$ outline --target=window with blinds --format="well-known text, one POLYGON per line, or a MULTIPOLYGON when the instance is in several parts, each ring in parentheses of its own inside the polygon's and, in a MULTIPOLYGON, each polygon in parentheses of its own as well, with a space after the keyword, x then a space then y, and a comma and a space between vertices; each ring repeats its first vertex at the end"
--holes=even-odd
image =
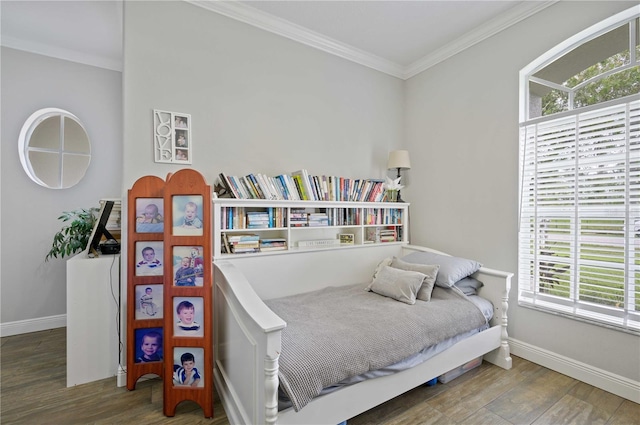
MULTIPOLYGON (((627 13, 622 23, 612 24, 599 29, 603 39, 621 28, 628 34, 626 48, 617 54, 628 55, 628 60, 618 61, 623 72, 621 96, 610 95, 598 102, 592 101, 584 107, 571 102, 575 98, 572 87, 550 81, 549 91, 567 90, 568 95, 561 98, 565 105, 556 112, 545 113, 545 79, 534 77, 535 87, 528 77, 559 74, 559 65, 553 58, 566 57, 568 51, 579 49, 582 44, 573 40, 573 44, 559 47, 521 72, 521 81, 528 90, 522 90, 521 109, 520 144, 519 268, 518 272, 519 304, 640 334, 640 97, 637 93, 629 95, 629 85, 639 84, 637 14, 627 13), (558 68, 552 72, 543 72, 550 67, 558 68)), ((614 71, 606 71, 587 78, 589 83, 607 86, 614 71)), ((583 38, 593 41, 595 28, 583 38)))

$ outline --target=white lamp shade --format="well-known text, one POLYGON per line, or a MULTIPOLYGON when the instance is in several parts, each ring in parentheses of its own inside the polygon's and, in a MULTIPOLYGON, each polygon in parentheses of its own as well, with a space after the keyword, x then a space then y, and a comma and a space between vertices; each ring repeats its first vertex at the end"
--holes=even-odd
POLYGON ((390 169, 410 169, 411 167, 409 154, 407 150, 397 150, 389 153, 388 163, 387 168, 390 169))

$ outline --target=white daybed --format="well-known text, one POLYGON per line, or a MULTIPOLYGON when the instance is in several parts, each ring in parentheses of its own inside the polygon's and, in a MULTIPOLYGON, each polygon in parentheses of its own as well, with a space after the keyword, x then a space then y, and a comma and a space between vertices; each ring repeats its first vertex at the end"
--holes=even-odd
POLYGON ((235 424, 337 424, 359 414, 480 356, 492 363, 506 369, 512 367, 507 336, 507 318, 508 296, 512 274, 483 267, 472 276, 485 283, 478 295, 491 301, 495 311, 489 328, 457 343, 426 361, 408 370, 354 384, 315 398, 297 412, 292 407, 278 412, 278 362, 281 349, 281 332, 287 324, 264 304, 264 300, 317 290, 329 285, 338 286, 370 282, 373 270, 382 259, 393 256, 402 257, 416 251, 440 252, 426 248, 408 245, 376 246, 348 249, 289 252, 283 255, 235 257, 214 261, 214 347, 215 351, 214 380, 230 423, 235 424))

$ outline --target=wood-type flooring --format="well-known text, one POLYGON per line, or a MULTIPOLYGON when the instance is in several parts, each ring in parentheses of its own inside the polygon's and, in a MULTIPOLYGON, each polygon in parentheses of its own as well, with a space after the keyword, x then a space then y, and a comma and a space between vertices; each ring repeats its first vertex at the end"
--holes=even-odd
MULTIPOLYGON (((640 405, 514 356, 512 369, 507 371, 485 362, 479 367, 446 384, 419 387, 349 420, 347 425, 412 425, 425 424, 512 425, 516 424, 549 425, 571 424, 580 425, 640 425, 640 405)), ((217 394, 214 401, 214 419, 205 419, 201 408, 194 403, 184 402, 179 405, 174 417, 165 417, 162 412, 162 382, 158 379, 140 381, 133 392, 117 386, 115 377, 73 387, 66 388, 66 328, 50 330, 1 338, 0 365, 0 423, 4 425, 32 424, 37 425, 108 424, 201 424, 218 425, 229 424, 217 394)))

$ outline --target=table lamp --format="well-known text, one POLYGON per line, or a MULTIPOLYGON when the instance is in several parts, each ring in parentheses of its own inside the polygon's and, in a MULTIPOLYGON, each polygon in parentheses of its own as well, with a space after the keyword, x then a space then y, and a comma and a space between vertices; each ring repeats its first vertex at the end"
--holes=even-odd
MULTIPOLYGON (((411 168, 409 154, 407 150, 396 150, 389 153, 387 168, 390 169, 397 169, 397 178, 401 178, 401 170, 411 168)), ((397 202, 404 202, 401 197, 399 190, 397 202)))

